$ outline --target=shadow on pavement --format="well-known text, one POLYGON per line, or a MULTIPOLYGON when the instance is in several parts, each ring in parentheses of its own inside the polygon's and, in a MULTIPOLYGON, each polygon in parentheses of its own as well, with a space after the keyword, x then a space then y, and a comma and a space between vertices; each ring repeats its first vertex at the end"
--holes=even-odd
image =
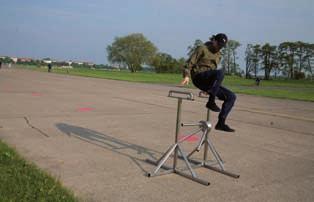
POLYGON ((71 125, 64 123, 57 123, 56 126, 59 130, 65 134, 79 139, 113 152, 127 157, 131 159, 144 173, 145 175, 149 172, 143 168, 139 162, 144 162, 148 158, 156 160, 157 158, 155 157, 156 153, 159 157, 161 153, 135 144, 130 143, 96 131, 90 129, 77 126, 71 125))

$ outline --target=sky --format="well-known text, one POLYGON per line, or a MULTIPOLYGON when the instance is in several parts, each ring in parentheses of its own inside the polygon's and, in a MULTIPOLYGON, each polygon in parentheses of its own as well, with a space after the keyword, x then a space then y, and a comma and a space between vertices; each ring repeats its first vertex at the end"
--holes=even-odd
POLYGON ((174 58, 187 57, 187 47, 194 44, 196 38, 206 42, 211 35, 218 33, 226 33, 230 39, 239 41, 241 45, 238 51, 239 59, 238 63, 244 64, 244 52, 248 43, 261 44, 269 43, 275 45, 285 41, 302 41, 314 44, 314 0, 265 0, 261 1, 247 0, 126 0, 34 0, 0 0, 0 56, 30 57, 36 59, 41 59, 47 57, 57 60, 69 60, 93 62, 97 64, 108 64, 106 47, 114 42, 116 37, 122 37, 134 33, 141 33, 157 47, 159 52, 168 53, 174 58))

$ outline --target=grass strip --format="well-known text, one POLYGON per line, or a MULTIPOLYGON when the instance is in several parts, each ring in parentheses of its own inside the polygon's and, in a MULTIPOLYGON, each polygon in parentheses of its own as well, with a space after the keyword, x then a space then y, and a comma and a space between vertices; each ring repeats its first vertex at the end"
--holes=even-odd
MULTIPOLYGON (((236 93, 254 95, 259 96, 276 98, 297 100, 308 101, 314 102, 314 81, 306 80, 286 80, 282 79, 270 80, 262 80, 259 86, 255 86, 255 79, 246 79, 235 76, 228 76, 226 75, 223 82, 223 86, 225 86, 231 89, 236 93)), ((139 82, 157 84, 163 84, 178 85, 182 79, 182 75, 180 74, 163 73, 145 72, 141 72, 131 73, 126 70, 119 71, 113 70, 102 70, 82 68, 65 69, 61 69, 55 68, 52 72, 60 74, 65 74, 88 77, 118 80, 133 82, 139 82)), ((47 71, 47 68, 35 68, 29 66, 28 69, 39 71, 47 71)), ((192 83, 187 88, 194 88, 192 83)))
POLYGON ((32 202, 49 201, 54 202, 65 201, 70 202, 78 200, 71 191, 63 187, 62 186, 59 181, 55 179, 39 169, 34 164, 26 162, 23 158, 18 155, 17 152, 10 148, 4 143, 0 139, 0 201, 14 201, 19 202, 23 201, 32 202))

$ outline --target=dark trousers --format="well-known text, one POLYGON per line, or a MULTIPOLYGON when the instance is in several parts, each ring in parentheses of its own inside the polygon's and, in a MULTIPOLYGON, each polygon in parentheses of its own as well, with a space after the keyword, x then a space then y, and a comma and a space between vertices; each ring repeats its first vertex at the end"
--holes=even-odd
MULTIPOLYGON (((194 85, 201 90, 207 92, 211 95, 220 98, 218 99, 224 101, 218 118, 222 118, 226 119, 232 108, 234 104, 236 99, 236 95, 231 91, 225 87, 221 86, 221 84, 224 78, 224 74, 222 70, 207 70, 209 71, 202 72, 195 75, 192 80, 194 85)), ((210 96, 209 99, 213 99, 210 96)))

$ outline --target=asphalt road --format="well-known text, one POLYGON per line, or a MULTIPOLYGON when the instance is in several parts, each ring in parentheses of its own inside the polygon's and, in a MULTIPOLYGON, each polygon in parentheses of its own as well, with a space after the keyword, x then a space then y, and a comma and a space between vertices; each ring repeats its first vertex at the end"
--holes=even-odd
MULTIPOLYGON (((226 133, 212 130, 210 134, 211 139, 224 161, 226 170, 242 175, 238 180, 204 168, 194 169, 200 178, 210 182, 211 186, 205 186, 178 175, 172 174, 149 178, 145 175, 155 168, 144 160, 148 159, 158 159, 174 141, 177 100, 167 97, 169 89, 188 90, 172 86, 143 84, 72 76, 3 68, 0 72, 0 138, 19 152, 24 157, 60 180, 84 201, 166 201, 205 201, 248 201, 277 201, 288 202, 305 201, 314 202, 314 103, 266 98, 244 95, 238 95, 236 104, 227 123, 236 129, 236 133, 226 133)), ((205 119, 206 113, 205 107, 206 99, 197 97, 195 101, 183 101, 182 122, 195 122, 205 119)), ((186 154, 197 145, 197 136, 182 145, 186 154)), ((185 135, 193 128, 183 128, 179 135, 185 135)), ((211 113, 211 120, 214 125, 217 120, 217 114, 211 113)), ((193 158, 202 158, 202 153, 194 154, 193 158)), ((183 169, 186 165, 180 161, 178 166, 183 169)), ((172 159, 169 159, 168 165, 172 165, 172 159)), ((189 90, 196 95, 197 90, 189 90)))

